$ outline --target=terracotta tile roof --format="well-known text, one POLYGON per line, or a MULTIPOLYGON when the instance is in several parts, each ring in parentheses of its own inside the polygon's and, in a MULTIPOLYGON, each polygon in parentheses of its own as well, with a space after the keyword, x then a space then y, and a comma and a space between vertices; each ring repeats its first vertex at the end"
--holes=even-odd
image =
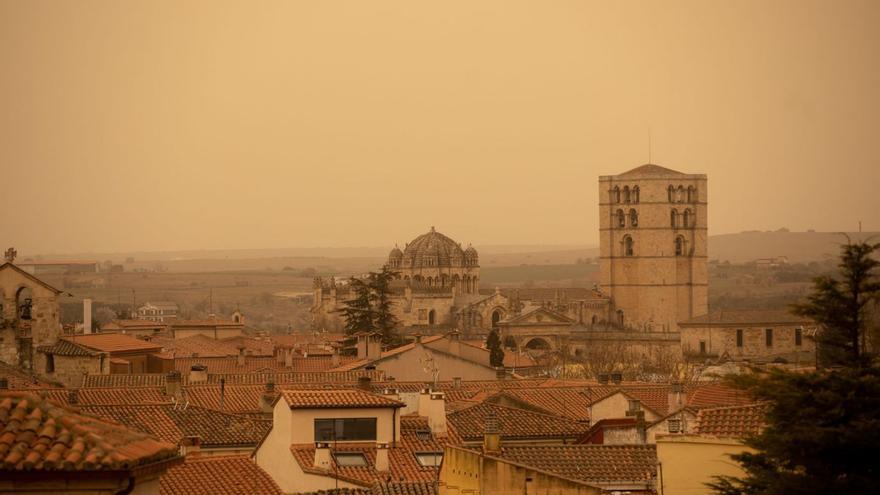
POLYGON ((115 320, 104 326, 117 326, 120 328, 130 329, 143 328, 166 327, 167 325, 166 323, 147 320, 115 320))
POLYGON ((8 389, 32 389, 49 388, 53 386, 45 382, 36 375, 13 366, 0 362, 0 379, 5 379, 8 389))
POLYGON ((284 370, 283 363, 279 363, 275 357, 257 357, 245 356, 244 364, 239 366, 237 357, 212 357, 178 358, 174 358, 174 365, 175 369, 183 374, 189 374, 192 365, 199 364, 206 366, 208 374, 247 373, 266 370, 284 370))
POLYGON ((37 348, 38 352, 46 354, 51 354, 60 356, 81 357, 90 357, 99 356, 101 353, 97 351, 61 338, 56 343, 49 345, 42 345, 37 348))
POLYGON ((238 350, 234 345, 199 334, 177 339, 170 337, 154 337, 150 341, 162 346, 164 352, 172 355, 177 358, 194 357, 194 355, 201 357, 217 357, 238 356, 238 350))
POLYGON ((721 383, 710 383, 697 385, 689 394, 687 404, 688 406, 698 408, 742 405, 754 403, 754 399, 742 390, 736 389, 721 383))
POLYGON ((608 484, 628 484, 653 483, 656 477, 657 456, 655 445, 598 445, 581 444, 577 445, 521 446, 504 447, 501 458, 560 475, 568 478, 599 485, 608 484))
POLYGON ((169 469, 160 479, 159 495, 281 495, 283 492, 269 475, 247 457, 243 456, 208 456, 206 457, 187 457, 186 462, 169 469))
POLYGON ((465 441, 474 441, 483 439, 485 424, 485 418, 492 413, 498 418, 500 432, 503 439, 550 439, 579 437, 589 430, 589 424, 585 422, 579 422, 566 418, 533 412, 522 409, 507 407, 489 403, 482 403, 447 414, 447 420, 453 427, 458 435, 465 441))
POLYGON ((73 337, 64 337, 62 340, 71 342, 80 346, 86 347, 97 351, 113 353, 124 352, 157 352, 161 351, 161 346, 156 344, 127 335, 111 333, 99 333, 97 334, 81 335, 73 337))
POLYGON ((754 403, 756 404, 701 409, 697 414, 695 433, 702 435, 709 435, 721 437, 744 438, 759 434, 766 423, 766 415, 770 406, 766 403, 754 403))
POLYGON ((222 378, 228 384, 264 384, 270 382, 277 384, 329 383, 342 384, 356 384, 361 376, 370 377, 374 382, 383 380, 385 376, 384 372, 377 370, 359 370, 346 372, 308 372, 276 371, 217 375, 209 374, 207 383, 219 383, 222 378))
POLYGON ((336 408, 365 408, 404 407, 405 403, 384 396, 356 389, 327 390, 323 389, 285 389, 280 393, 291 409, 336 408))
POLYGON ((180 440, 188 436, 199 436, 202 447, 255 447, 270 429, 272 422, 268 420, 257 420, 191 405, 184 408, 170 404, 130 404, 128 405, 82 405, 81 410, 95 416, 120 423, 135 430, 152 435, 170 443, 179 444, 180 440))
POLYGON ((374 484, 371 489, 370 494, 373 495, 436 495, 438 492, 436 482, 430 481, 424 481, 420 482, 392 482, 388 483, 384 482, 374 484))
POLYGON ((201 326, 205 327, 222 326, 229 326, 244 327, 243 323, 237 323, 231 320, 212 318, 214 319, 203 319, 181 320, 172 320, 169 325, 173 328, 184 327, 192 327, 201 326))
POLYGON ((244 385, 224 386, 223 408, 220 404, 220 386, 212 384, 206 385, 192 385, 184 388, 188 404, 235 414, 260 415, 260 399, 265 390, 265 385, 244 385))
POLYGON ((686 326, 715 325, 747 325, 784 324, 801 325, 813 323, 809 318, 802 317, 794 315, 785 310, 726 310, 722 311, 715 311, 680 322, 679 325, 686 326))
POLYGON ((162 373, 149 373, 145 374, 110 374, 106 375, 90 374, 84 376, 82 388, 104 388, 108 387, 119 388, 144 387, 160 387, 165 385, 166 375, 162 373))
POLYGON ((160 403, 170 403, 171 398, 165 395, 162 388, 136 388, 132 389, 120 388, 93 388, 65 389, 52 389, 39 392, 45 395, 47 399, 62 405, 75 405, 70 403, 71 393, 76 395, 76 405, 104 405, 160 403))
POLYGON ((549 414, 561 416, 575 420, 589 420, 590 404, 597 399, 610 393, 613 390, 605 387, 573 387, 551 387, 515 388, 504 390, 486 398, 488 402, 497 403, 502 401, 507 404, 549 414))
POLYGON ((179 459, 177 446, 159 441, 144 434, 63 408, 34 395, 20 392, 2 392, 0 396, 0 451, 0 471, 111 470, 132 469, 142 465, 179 459))

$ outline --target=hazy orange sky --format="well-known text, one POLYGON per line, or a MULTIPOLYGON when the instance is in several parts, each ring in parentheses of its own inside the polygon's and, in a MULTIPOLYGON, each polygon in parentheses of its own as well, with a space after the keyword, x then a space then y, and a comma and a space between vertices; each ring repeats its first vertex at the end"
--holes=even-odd
POLYGON ((653 162, 679 170, 709 174, 710 234, 776 228, 831 230, 880 229, 880 1, 464 1, 75 1, 0 0, 0 161, 3 185, 0 242, 28 253, 211 248, 387 245, 408 240, 432 226, 466 244, 580 244, 597 242, 597 175, 618 173, 647 162, 648 127, 653 135, 653 162))

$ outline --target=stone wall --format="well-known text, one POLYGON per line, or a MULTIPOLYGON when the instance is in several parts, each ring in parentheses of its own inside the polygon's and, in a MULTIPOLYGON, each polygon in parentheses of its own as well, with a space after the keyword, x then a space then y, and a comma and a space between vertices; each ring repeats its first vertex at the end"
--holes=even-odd
POLYGON ((0 300, 2 300, 2 321, 0 321, 0 358, 4 363, 27 369, 33 369, 37 346, 52 344, 56 342, 61 332, 60 311, 57 299, 57 291, 41 283, 12 265, 4 265, 0 272, 0 300), (31 298, 30 319, 23 319, 20 314, 20 308, 25 302, 25 298, 31 298))
POLYGON ((815 342, 801 330, 801 344, 797 345, 796 334, 803 325, 793 324, 770 324, 757 326, 749 324, 742 326, 721 326, 683 327, 681 331, 681 344, 684 354, 688 357, 697 359, 704 357, 712 358, 726 356, 734 360, 769 361, 776 359, 783 359, 789 363, 810 364, 815 362, 815 342), (767 346, 767 330, 772 330, 772 344, 767 346), (742 345, 737 345, 737 332, 742 331, 742 345))

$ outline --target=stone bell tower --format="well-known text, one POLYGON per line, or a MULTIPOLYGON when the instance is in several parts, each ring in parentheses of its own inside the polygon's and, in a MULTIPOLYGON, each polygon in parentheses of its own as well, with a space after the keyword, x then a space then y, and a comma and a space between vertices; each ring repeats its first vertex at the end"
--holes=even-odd
POLYGON ((677 323, 708 312, 707 293, 707 178, 705 174, 686 174, 648 163, 619 175, 599 177, 600 245, 600 278, 602 289, 612 299, 611 318, 615 324, 644 331, 678 331, 677 323))

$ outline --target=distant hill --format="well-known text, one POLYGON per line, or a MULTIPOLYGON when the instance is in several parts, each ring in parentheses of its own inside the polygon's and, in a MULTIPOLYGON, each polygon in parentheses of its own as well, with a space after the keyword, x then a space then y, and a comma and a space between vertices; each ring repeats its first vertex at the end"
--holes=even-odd
MULTIPOLYGON (((709 260, 729 261, 733 263, 747 262, 762 258, 785 256, 789 262, 802 262, 817 261, 839 255, 839 245, 846 242, 846 238, 839 233, 821 232, 790 232, 783 230, 770 232, 752 231, 733 234, 714 235, 709 237, 709 260)), ((880 232, 872 232, 854 233, 845 233, 854 241, 867 239, 873 236, 880 243, 880 232)))

